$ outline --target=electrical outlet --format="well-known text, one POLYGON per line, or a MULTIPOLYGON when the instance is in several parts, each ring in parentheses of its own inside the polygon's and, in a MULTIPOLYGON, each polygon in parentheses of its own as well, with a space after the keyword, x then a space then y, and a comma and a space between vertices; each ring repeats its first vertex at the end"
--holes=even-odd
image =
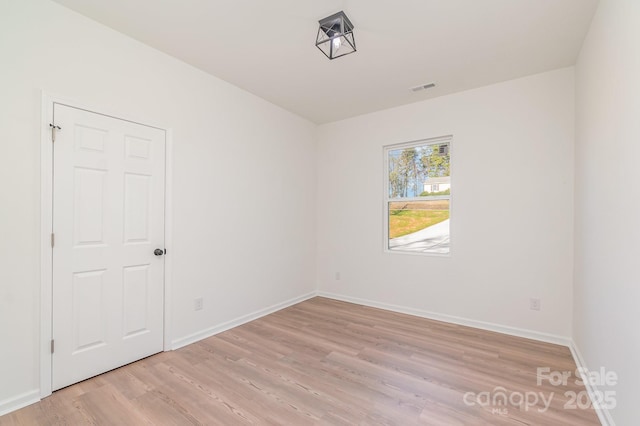
POLYGON ((203 298, 199 297, 199 298, 194 299, 194 309, 195 311, 202 310, 203 308, 203 298))
POLYGON ((341 279, 341 275, 340 272, 336 272, 335 275, 335 280, 338 281, 341 279))
POLYGON ((541 309, 541 300, 538 298, 530 298, 530 309, 533 310, 540 311, 541 309))

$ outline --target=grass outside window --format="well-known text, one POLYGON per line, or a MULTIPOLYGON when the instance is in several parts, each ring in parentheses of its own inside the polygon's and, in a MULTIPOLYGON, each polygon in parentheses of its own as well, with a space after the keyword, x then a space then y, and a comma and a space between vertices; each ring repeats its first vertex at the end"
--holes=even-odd
POLYGON ((389 202, 389 238, 396 238, 416 232, 449 219, 449 200, 440 200, 438 201, 393 202, 389 202))

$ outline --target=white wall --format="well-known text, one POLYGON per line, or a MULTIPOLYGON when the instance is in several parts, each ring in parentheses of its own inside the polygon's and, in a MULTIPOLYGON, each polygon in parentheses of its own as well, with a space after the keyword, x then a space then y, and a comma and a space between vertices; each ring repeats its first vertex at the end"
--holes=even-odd
POLYGON ((178 339, 315 290, 315 125, 267 102, 46 0, 0 1, 0 334, 0 411, 12 399, 39 388, 39 160, 41 89, 146 122, 174 129, 174 198, 173 247, 168 247, 173 258, 173 338, 178 339), (204 297, 204 311, 193 312, 193 298, 204 297))
POLYGON ((620 380, 616 386, 598 388, 616 391, 617 407, 609 412, 618 425, 638 424, 640 417, 639 399, 640 369, 638 365, 640 358, 640 308, 640 275, 638 271, 638 255, 640 248, 640 64, 640 2, 633 0, 601 0, 576 66, 576 163, 575 230, 574 339, 588 367, 594 371, 603 367, 618 374, 620 380))
POLYGON ((378 305, 396 305, 404 310, 448 315, 567 338, 571 335, 573 224, 574 76, 572 67, 319 126, 318 143, 318 281, 320 290, 352 299, 363 299, 378 305), (451 214, 451 257, 442 257, 383 253, 383 145, 441 136, 453 134, 451 150, 452 209, 451 214), (529 297, 542 298, 542 310, 538 312, 529 309, 529 297))

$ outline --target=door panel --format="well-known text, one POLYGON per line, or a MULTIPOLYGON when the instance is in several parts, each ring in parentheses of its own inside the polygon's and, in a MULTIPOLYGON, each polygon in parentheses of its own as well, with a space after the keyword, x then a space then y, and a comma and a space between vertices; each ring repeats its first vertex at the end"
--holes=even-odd
POLYGON ((74 185, 74 238, 75 247, 100 244, 104 244, 104 218, 103 214, 105 202, 105 187, 107 174, 105 170, 101 170, 82 168, 75 168, 74 185))
POLYGON ((124 194, 125 201, 124 212, 124 239, 125 243, 142 243, 149 242, 149 204, 151 184, 150 177, 145 175, 141 175, 125 173, 124 194))
POLYGON ((53 254, 53 334, 55 349, 52 359, 52 383, 55 390, 161 351, 163 347, 164 256, 154 256, 153 249, 164 248, 164 205, 165 131, 59 104, 54 104, 54 122, 62 128, 56 135, 54 146, 54 189, 53 228, 55 235, 53 254))
POLYGON ((149 298, 149 269, 150 265, 142 265, 140 266, 132 266, 124 268, 123 298, 124 326, 124 338, 129 338, 142 333, 150 332, 148 324, 148 316, 147 301, 149 298))
POLYGON ((105 312, 103 298, 105 287, 105 274, 106 270, 102 270, 74 273, 73 276, 73 291, 71 303, 73 326, 73 340, 72 353, 83 351, 106 344, 105 312))

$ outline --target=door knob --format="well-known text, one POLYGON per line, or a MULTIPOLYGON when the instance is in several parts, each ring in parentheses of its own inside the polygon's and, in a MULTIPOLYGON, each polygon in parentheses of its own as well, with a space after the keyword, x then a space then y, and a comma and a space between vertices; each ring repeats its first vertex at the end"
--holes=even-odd
POLYGON ((162 256, 164 254, 164 250, 163 250, 159 248, 158 248, 154 250, 154 255, 158 256, 162 256))

